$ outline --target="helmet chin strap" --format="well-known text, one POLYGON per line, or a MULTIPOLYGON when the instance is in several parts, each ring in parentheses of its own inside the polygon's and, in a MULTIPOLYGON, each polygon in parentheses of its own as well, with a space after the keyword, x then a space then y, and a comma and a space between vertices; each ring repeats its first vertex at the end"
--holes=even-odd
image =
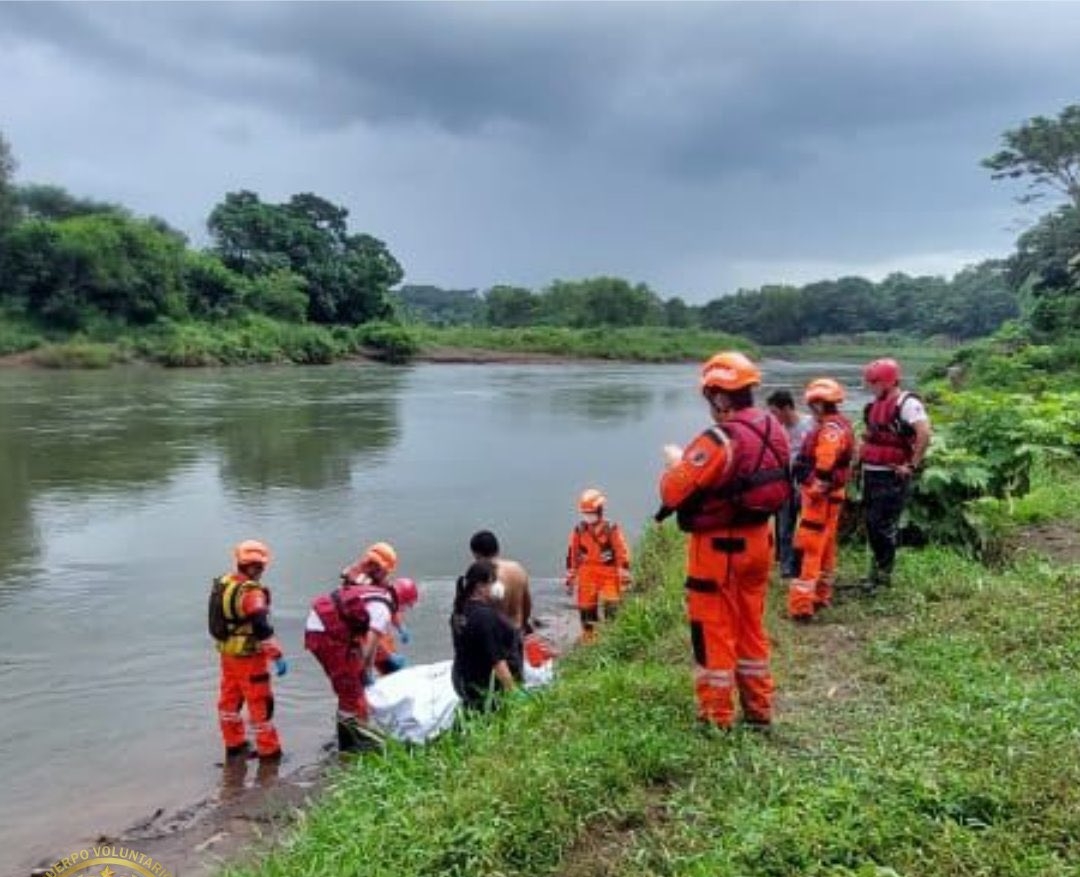
POLYGON ((706 398, 711 409, 718 415, 723 416, 730 410, 730 406, 723 406, 717 401, 724 396, 722 391, 711 392, 706 394, 706 398))

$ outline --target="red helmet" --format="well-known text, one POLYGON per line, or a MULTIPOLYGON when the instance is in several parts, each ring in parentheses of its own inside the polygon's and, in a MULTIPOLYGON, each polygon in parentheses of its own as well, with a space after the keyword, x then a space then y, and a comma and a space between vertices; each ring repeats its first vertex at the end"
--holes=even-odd
POLYGON ((582 492, 578 503, 579 511, 583 513, 598 513, 606 503, 606 498, 598 489, 590 488, 582 492))
POLYGON ((268 566, 270 559, 270 550, 263 542, 255 540, 245 540, 235 545, 233 551, 234 557, 237 568, 252 564, 259 564, 264 567, 268 566))
POLYGON ((820 378, 809 383, 805 392, 805 399, 806 403, 820 402, 840 404, 844 401, 845 395, 843 386, 835 380, 827 378, 820 378))
POLYGON ((400 608, 407 608, 413 606, 418 602, 419 596, 418 588, 414 580, 407 578, 398 578, 393 582, 392 589, 397 599, 400 608))
POLYGON ((901 377, 900 367, 896 360, 891 358, 881 358, 870 363, 864 369, 863 376, 865 384, 876 383, 882 383, 888 386, 895 386, 899 384, 901 377))
POLYGON ((757 366, 744 354, 734 351, 717 353, 703 364, 701 374, 701 386, 706 392, 711 390, 734 391, 754 386, 761 383, 761 373, 757 366))

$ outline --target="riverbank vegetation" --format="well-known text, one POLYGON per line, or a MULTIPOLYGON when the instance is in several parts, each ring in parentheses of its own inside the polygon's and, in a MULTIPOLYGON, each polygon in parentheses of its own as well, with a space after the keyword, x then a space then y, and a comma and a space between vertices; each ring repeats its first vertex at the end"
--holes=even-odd
POLYGON ((350 231, 347 209, 313 193, 299 193, 278 204, 245 190, 226 193, 207 216, 208 246, 198 248, 160 216, 141 217, 119 204, 81 197, 58 186, 16 182, 14 152, 0 135, 0 356, 56 367, 95 367, 140 360, 174 366, 271 362, 321 363, 356 355, 372 355, 393 363, 454 349, 654 361, 697 359, 728 343, 755 352, 758 345, 788 345, 871 334, 935 340, 934 347, 987 334, 1018 313, 1018 293, 1000 262, 991 260, 963 270, 950 279, 893 274, 879 282, 851 276, 799 286, 769 285, 728 295, 698 289, 686 297, 707 302, 693 305, 680 295, 665 298, 645 284, 609 276, 553 281, 537 290, 499 283, 481 292, 402 284, 406 271, 383 241, 368 233, 350 231))
MULTIPOLYGON (((639 592, 598 645, 569 656, 554 688, 417 752, 394 745, 385 759, 370 759, 341 773, 275 853, 256 867, 230 869, 228 874, 513 875, 777 875, 1067 875, 1080 866, 1080 761, 1066 756, 1074 744, 1073 705, 1079 696, 1080 620, 1071 610, 1077 581, 1070 570, 1032 555, 997 573, 947 548, 902 552, 895 587, 875 603, 842 603, 821 624, 795 628, 774 611, 784 603, 774 595, 770 627, 780 694, 776 729, 769 737, 740 729, 724 736, 695 727, 687 630, 682 612, 682 536, 669 527, 648 529, 637 549, 639 592)), ((862 558, 856 553, 845 558, 849 578, 862 558)))

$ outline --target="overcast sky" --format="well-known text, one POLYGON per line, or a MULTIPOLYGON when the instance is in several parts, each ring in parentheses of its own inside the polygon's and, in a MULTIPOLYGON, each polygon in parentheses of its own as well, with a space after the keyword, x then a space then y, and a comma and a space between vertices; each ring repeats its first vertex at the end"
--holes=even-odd
POLYGON ((46 182, 163 217, 204 243, 206 214, 226 191, 247 188, 274 202, 308 190, 349 207, 351 227, 384 239, 406 269, 406 282, 482 288, 501 282, 538 287, 554 279, 614 273, 698 303, 745 286, 858 274, 877 278, 892 270, 950 274, 966 263, 1008 253, 1020 226, 1039 213, 1014 203, 1019 185, 993 182, 978 161, 998 148, 1001 132, 1036 114, 1053 115, 1080 97, 1080 4, 780 3, 247 3, 0 4, 0 128, 17 154, 20 181, 46 182))

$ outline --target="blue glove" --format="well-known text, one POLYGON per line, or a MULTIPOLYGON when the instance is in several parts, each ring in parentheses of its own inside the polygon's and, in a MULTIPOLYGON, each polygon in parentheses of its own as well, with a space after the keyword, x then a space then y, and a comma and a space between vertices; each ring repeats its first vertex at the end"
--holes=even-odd
POLYGON ((389 672, 395 672, 404 668, 407 664, 407 659, 401 654, 394 653, 390 655, 384 660, 389 672))
POLYGON ((398 637, 403 644, 409 644, 411 640, 411 635, 408 628, 404 626, 398 627, 398 637))
POLYGON ((287 674, 289 667, 288 661, 284 657, 279 657, 274 660, 274 665, 275 675, 278 677, 282 677, 287 674))
POLYGON ((509 692, 509 698, 513 701, 521 701, 529 699, 529 691, 523 686, 519 684, 509 692))

